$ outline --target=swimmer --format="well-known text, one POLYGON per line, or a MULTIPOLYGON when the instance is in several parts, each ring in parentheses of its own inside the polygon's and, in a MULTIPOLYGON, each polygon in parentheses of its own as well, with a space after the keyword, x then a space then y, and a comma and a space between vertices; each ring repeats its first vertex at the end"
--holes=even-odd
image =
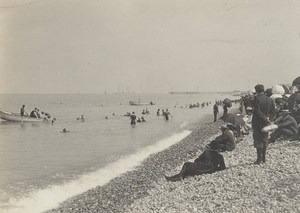
POLYGON ((62 132, 63 133, 68 133, 69 132, 65 127, 62 132))

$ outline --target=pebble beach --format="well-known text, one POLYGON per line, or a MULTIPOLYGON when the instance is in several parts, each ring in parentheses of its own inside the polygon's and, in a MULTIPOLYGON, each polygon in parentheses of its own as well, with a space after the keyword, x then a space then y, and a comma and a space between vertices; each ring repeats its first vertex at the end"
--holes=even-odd
POLYGON ((114 179, 104 186, 93 188, 62 203, 58 208, 52 209, 47 213, 66 212, 101 212, 114 213, 121 212, 194 212, 300 212, 300 141, 286 141, 282 140, 269 145, 267 152, 267 162, 260 165, 252 164, 256 159, 256 151, 253 146, 252 133, 243 137, 236 147, 234 151, 222 153, 226 166, 225 170, 211 174, 190 177, 178 182, 166 182, 164 175, 172 175, 179 172, 183 163, 187 161, 192 161, 202 153, 205 145, 220 133, 219 127, 224 121, 219 121, 215 123, 207 122, 193 129, 191 134, 178 143, 161 152, 151 155, 139 166, 134 170, 126 173, 114 179))

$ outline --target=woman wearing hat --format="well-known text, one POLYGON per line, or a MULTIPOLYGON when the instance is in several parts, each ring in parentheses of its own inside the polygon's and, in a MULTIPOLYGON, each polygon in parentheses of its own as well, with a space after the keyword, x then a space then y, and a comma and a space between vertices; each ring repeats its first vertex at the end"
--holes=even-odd
POLYGON ((230 151, 234 150, 235 146, 235 141, 234 137, 233 132, 229 130, 228 126, 224 125, 222 125, 221 128, 222 134, 214 139, 214 140, 209 143, 211 144, 208 145, 211 149, 216 150, 222 152, 226 151, 230 151))

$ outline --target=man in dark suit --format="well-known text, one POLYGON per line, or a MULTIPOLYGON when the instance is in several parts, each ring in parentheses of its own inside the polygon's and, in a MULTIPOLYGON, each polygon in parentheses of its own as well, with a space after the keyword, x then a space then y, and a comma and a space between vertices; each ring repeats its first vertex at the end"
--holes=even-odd
POLYGON ((178 174, 169 177, 165 175, 166 180, 171 182, 178 181, 182 180, 189 176, 192 176, 206 174, 210 174, 219 171, 223 170, 226 168, 223 156, 215 150, 206 149, 198 158, 193 161, 195 162, 185 162, 181 170, 178 174))
POLYGON ((264 94, 264 86, 260 84, 259 84, 255 86, 256 96, 254 97, 253 106, 254 112, 253 110, 252 125, 253 131, 254 147, 256 148, 257 152, 257 159, 254 164, 260 164, 266 162, 266 149, 268 145, 268 133, 262 132, 261 129, 266 126, 270 124, 270 121, 274 119, 275 115, 275 105, 273 101, 268 97, 264 94))

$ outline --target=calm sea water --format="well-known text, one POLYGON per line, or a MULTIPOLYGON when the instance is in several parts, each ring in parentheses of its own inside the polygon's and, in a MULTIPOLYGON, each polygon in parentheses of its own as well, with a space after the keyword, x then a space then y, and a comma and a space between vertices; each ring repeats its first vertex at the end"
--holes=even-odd
POLYGON ((105 184, 113 178, 127 171, 132 169, 148 156, 153 153, 158 152, 179 141, 190 133, 189 128, 202 118, 203 114, 212 113, 212 104, 202 109, 198 108, 190 109, 186 107, 187 104, 201 102, 213 102, 217 99, 223 99, 227 97, 220 94, 196 94, 192 95, 180 94, 143 95, 137 94, 112 94, 106 95, 102 94, 50 95, 13 95, 0 95, 0 110, 15 112, 19 112, 21 105, 25 103, 28 114, 35 107, 50 114, 57 119, 53 125, 44 123, 17 123, 0 121, 0 212, 41 212, 55 207, 61 202, 73 196, 96 186, 105 184), (148 122, 138 123, 135 127, 131 127, 129 118, 122 115, 128 112, 135 112, 140 118, 143 109, 149 109, 150 115, 143 115, 148 122), (168 121, 156 116, 157 108, 164 109, 168 108, 173 117, 168 121), (140 99, 145 102, 153 101, 156 105, 148 106, 129 106, 128 101, 140 99), (82 115, 86 118, 85 122, 81 122, 76 119, 82 115), (65 133, 61 132, 64 127, 71 132, 65 133))

